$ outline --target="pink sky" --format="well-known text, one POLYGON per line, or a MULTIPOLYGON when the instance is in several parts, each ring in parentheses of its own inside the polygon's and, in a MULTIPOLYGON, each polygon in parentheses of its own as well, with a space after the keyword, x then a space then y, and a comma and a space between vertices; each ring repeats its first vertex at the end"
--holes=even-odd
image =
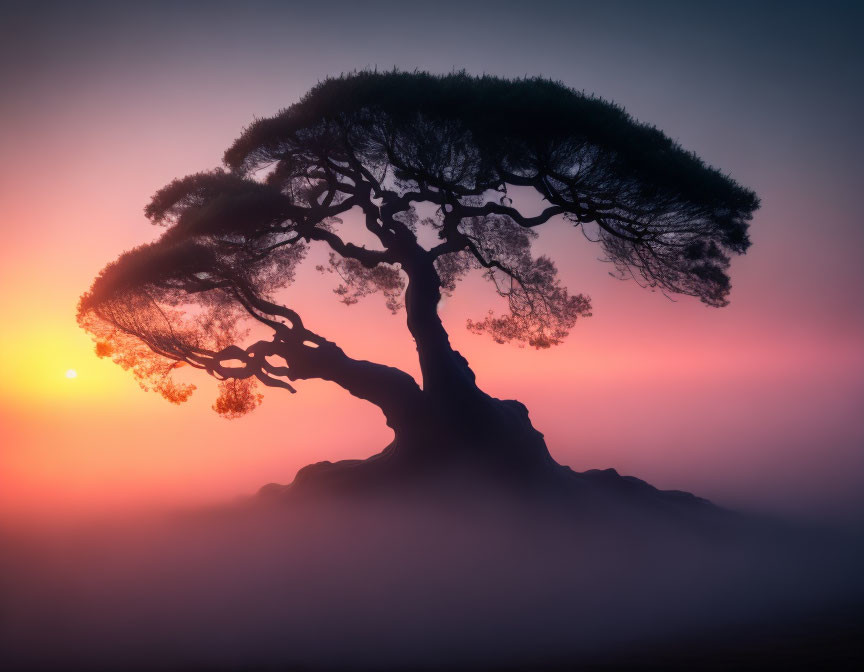
MULTIPOLYGON (((577 65, 569 72, 549 72, 539 60, 531 68, 624 103, 635 116, 653 123, 758 193, 764 203, 753 224, 753 250, 733 262, 731 306, 716 311, 685 297, 677 302, 609 277, 596 247, 561 222, 547 226, 537 246, 553 254, 570 289, 592 296, 595 315, 579 323, 566 344, 545 353, 498 345, 464 330, 464 321, 495 306, 495 297, 479 278, 468 279, 441 308, 455 345, 467 356, 487 392, 524 402, 555 457, 576 469, 613 467, 662 487, 690 490, 724 504, 788 512, 856 512, 864 503, 864 424, 861 419, 864 379, 860 218, 854 214, 855 193, 847 172, 829 173, 831 141, 798 160, 783 135, 808 134, 808 116, 791 128, 771 127, 757 112, 724 108, 722 91, 683 112, 674 79, 657 79, 658 90, 647 91, 609 67, 605 75, 577 65)), ((5 239, 0 252, 0 510, 7 521, 35 514, 62 515, 219 500, 253 492, 267 481, 289 482, 297 468, 314 461, 371 455, 388 443, 388 431, 376 409, 325 383, 303 383, 297 396, 270 390, 261 409, 238 421, 225 421, 210 410, 215 384, 203 377, 191 402, 178 408, 138 389, 131 376, 94 356, 89 338, 74 325, 75 304, 100 268, 124 250, 158 235, 141 213, 152 192, 175 177, 215 166, 229 143, 251 119, 292 103, 321 76, 368 63, 331 59, 307 69, 294 60, 279 73, 271 63, 253 77, 226 50, 222 67, 197 55, 169 69, 156 53, 133 51, 115 36, 102 53, 34 63, 29 75, 8 76, 0 137, 0 221, 5 239), (72 367, 80 375, 71 381, 63 374, 72 367)), ((377 296, 349 309, 330 297, 330 278, 315 274, 312 259, 298 280, 296 304, 310 326, 341 344, 350 354, 415 370, 413 346, 401 316, 391 317, 377 296)), ((391 52, 370 58, 447 72, 453 65, 429 55, 408 64, 391 52)), ((458 65, 490 70, 479 56, 460 55, 458 65)))

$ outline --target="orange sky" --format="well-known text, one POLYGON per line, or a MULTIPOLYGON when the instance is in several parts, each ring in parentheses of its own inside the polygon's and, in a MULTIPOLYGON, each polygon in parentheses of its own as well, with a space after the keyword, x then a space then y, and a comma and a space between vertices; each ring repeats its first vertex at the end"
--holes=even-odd
MULTIPOLYGON (((168 68, 164 60, 183 52, 179 37, 163 36, 168 52, 151 51, 142 38, 128 46, 119 32, 89 48, 82 32, 66 53, 34 55, 26 72, 3 70, 0 178, 0 316, 0 516, 6 520, 217 500, 252 492, 268 481, 290 482, 296 469, 312 461, 370 455, 386 445, 389 435, 377 410, 324 383, 302 383, 296 396, 268 389, 263 407, 240 421, 224 421, 209 409, 215 394, 213 383, 203 377, 191 402, 178 408, 139 390, 131 376, 93 354, 89 338, 74 325, 75 302, 101 267, 125 249, 157 236, 141 211, 153 191, 177 176, 212 167, 245 124, 294 101, 322 75, 382 61, 446 71, 456 64, 509 76, 506 64, 496 70, 474 52, 431 50, 407 64, 408 51, 369 52, 345 43, 342 57, 307 65, 278 50, 254 77, 246 59, 265 57, 207 46, 168 68)), ((598 250, 562 223, 549 225, 537 246, 553 254, 570 289, 592 295, 595 315, 578 325, 566 344, 545 353, 499 345, 464 331, 464 321, 495 305, 494 296, 480 279, 470 279, 441 307, 456 346, 468 357, 486 391, 525 402, 556 459, 577 469, 612 466, 663 487, 691 490, 724 503, 783 511, 855 511, 864 504, 864 429, 860 409, 864 391, 862 236, 853 207, 857 195, 846 172, 831 173, 835 136, 821 137, 806 161, 795 161, 786 137, 814 134, 808 114, 789 127, 771 125, 752 109, 728 110, 721 89, 707 85, 694 102, 658 64, 652 91, 610 67, 599 73, 578 65, 562 72, 563 54, 533 61, 531 69, 622 102, 637 116, 658 126, 759 194, 764 206, 755 216, 752 252, 733 262, 731 306, 716 311, 684 297, 676 303, 608 276, 598 250)), ((391 317, 377 296, 349 309, 330 297, 330 278, 316 275, 312 258, 299 279, 296 303, 308 324, 356 356, 391 363, 415 372, 413 347, 401 316, 391 317)), ((791 94, 763 100, 762 105, 790 110, 791 94)))

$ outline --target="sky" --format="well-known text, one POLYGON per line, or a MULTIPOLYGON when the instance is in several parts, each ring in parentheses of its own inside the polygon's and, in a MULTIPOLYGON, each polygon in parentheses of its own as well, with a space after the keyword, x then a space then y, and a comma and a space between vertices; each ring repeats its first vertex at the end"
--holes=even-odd
MULTIPOLYGON (((0 522, 215 502, 249 494, 267 482, 290 482, 297 469, 311 462, 372 455, 390 440, 380 412, 326 382, 305 382, 296 395, 269 390, 261 409, 242 419, 228 422, 211 411, 216 384, 203 377, 191 402, 177 407, 139 389, 130 375, 94 355, 91 341, 75 324, 75 303, 99 270, 121 252, 159 235, 142 214, 151 193, 176 177, 214 167, 245 125, 291 104, 326 76, 372 67, 514 76, 541 75, 614 101, 757 193, 763 202, 752 223, 752 249, 733 261, 731 305, 718 311, 685 296, 676 301, 610 277, 597 249, 563 222, 546 225, 536 247, 553 255, 570 290, 591 295, 595 314, 577 325, 564 345, 542 352, 497 344, 463 329, 466 318, 482 316, 498 299, 479 278, 470 278, 440 307, 454 344, 470 361, 484 390, 525 403, 555 458, 577 470, 612 467, 663 488, 685 489, 732 507, 825 518, 860 517, 864 511, 864 228, 860 211, 864 45, 864 10, 853 3, 471 3, 53 3, 0 1, 0 392, 0 522)), ((314 258, 299 275, 297 301, 305 322, 355 355, 417 371, 414 349, 402 316, 392 317, 378 296, 346 308, 331 293, 331 279, 314 274, 314 258)))

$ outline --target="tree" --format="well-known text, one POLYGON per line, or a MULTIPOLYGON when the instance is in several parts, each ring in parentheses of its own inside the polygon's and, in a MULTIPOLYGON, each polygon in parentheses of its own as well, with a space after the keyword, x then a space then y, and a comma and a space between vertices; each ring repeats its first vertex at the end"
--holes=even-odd
POLYGON ((537 227, 554 218, 565 218, 600 246, 619 273, 664 291, 695 296, 711 307, 727 304, 729 255, 746 252, 748 223, 759 204, 755 195, 680 147, 655 128, 638 123, 617 106, 544 79, 508 80, 485 76, 363 72, 323 81, 298 102, 275 116, 254 122, 224 154, 226 167, 178 179, 157 192, 145 210, 148 219, 167 228, 156 242, 133 249, 105 268, 80 300, 78 320, 95 338, 98 355, 111 358, 173 403, 186 401, 194 387, 171 379, 179 366, 199 368, 221 381, 215 411, 236 419, 261 403, 258 384, 294 391, 293 381, 317 378, 331 381, 381 409, 395 440, 378 457, 316 468, 317 477, 354 480, 471 461, 507 474, 535 476, 557 469, 523 404, 492 398, 477 387, 470 365, 451 345, 437 309, 443 293, 453 292, 462 275, 477 268, 507 302, 508 312, 468 322, 468 328, 496 340, 546 348, 561 343, 579 318, 590 315, 590 300, 563 287, 552 259, 531 254, 537 227), (394 313, 403 307, 418 352, 422 381, 388 365, 355 359, 304 323, 284 292, 311 245, 325 245, 331 256, 326 270, 339 275, 338 296, 348 305, 373 292, 382 292, 394 313), (359 222, 379 241, 373 249, 353 243, 344 233, 359 222), (524 195, 533 189, 542 201, 534 215, 524 195))

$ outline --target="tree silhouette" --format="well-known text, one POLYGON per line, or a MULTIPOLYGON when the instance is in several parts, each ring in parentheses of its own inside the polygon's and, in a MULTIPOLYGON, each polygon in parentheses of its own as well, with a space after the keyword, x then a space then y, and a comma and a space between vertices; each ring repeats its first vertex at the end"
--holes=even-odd
POLYGON ((230 419, 250 412, 262 401, 257 384, 294 391, 293 381, 318 378, 331 381, 380 408, 395 436, 390 446, 374 458, 317 468, 317 474, 349 479, 468 460, 515 474, 534 474, 556 466, 521 403, 494 399, 479 389, 466 359, 453 349, 437 311, 442 294, 452 292, 463 274, 478 268, 508 304, 508 312, 468 322, 468 328, 502 343, 513 341, 544 349, 562 342, 579 317, 590 315, 590 300, 561 286, 553 260, 531 254, 537 227, 554 218, 565 218, 599 245, 620 274, 665 291, 696 296, 711 307, 727 304, 729 255, 748 249, 747 225, 759 203, 755 195, 678 146, 657 129, 636 122, 619 107, 544 79, 508 80, 485 76, 363 72, 324 81, 288 110, 253 123, 225 153, 226 168, 178 179, 156 193, 144 212, 151 221, 167 228, 158 240, 125 253, 103 270, 79 304, 79 323, 95 337, 98 355, 109 357, 174 403, 186 401, 194 387, 171 379, 182 364, 203 370, 221 381, 215 410, 230 419), (422 382, 393 367, 353 358, 304 323, 285 290, 312 243, 330 249, 329 265, 318 269, 339 276, 338 296, 348 305, 373 292, 381 292, 393 312, 403 309, 418 352, 422 382), (345 234, 361 223, 379 242, 372 249, 351 242, 345 234), (536 191, 534 214, 524 194, 536 191), (340 221, 349 210, 359 217, 340 221))

